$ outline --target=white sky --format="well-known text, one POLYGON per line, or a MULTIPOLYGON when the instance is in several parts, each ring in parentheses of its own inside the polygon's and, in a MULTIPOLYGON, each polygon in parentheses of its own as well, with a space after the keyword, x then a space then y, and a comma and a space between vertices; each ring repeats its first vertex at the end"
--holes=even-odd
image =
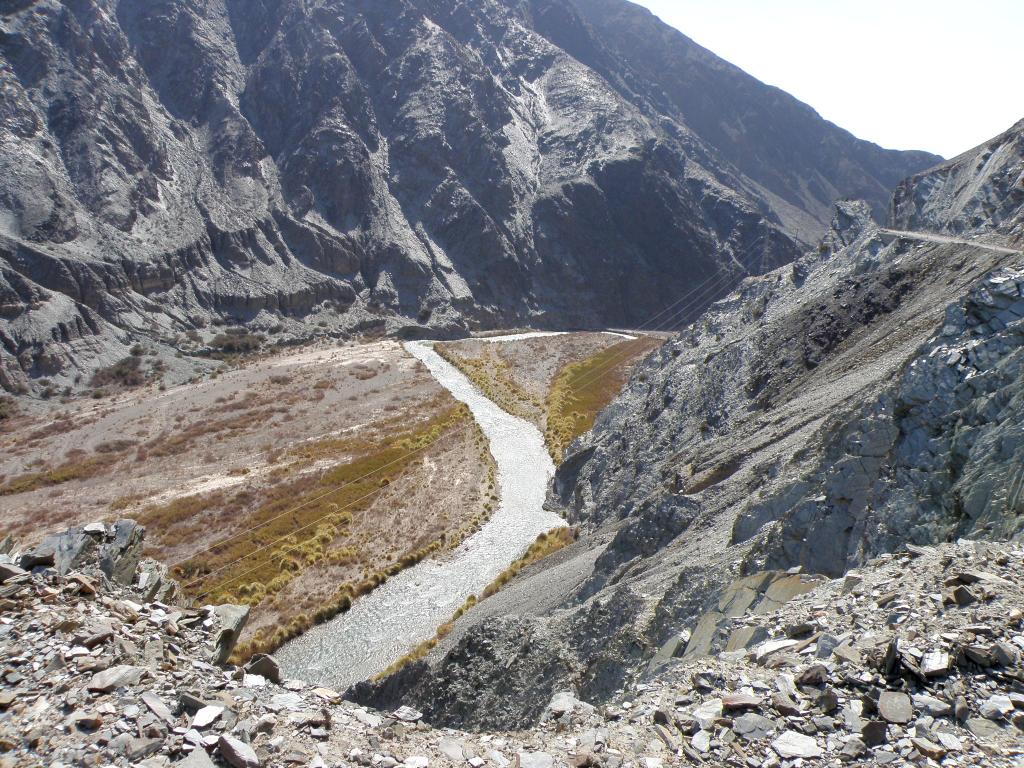
POLYGON ((999 134, 1024 117, 1024 58, 1024 0, 634 0, 709 50, 765 82, 779 87, 815 108, 825 118, 863 138, 894 149, 924 149, 950 158, 999 134))

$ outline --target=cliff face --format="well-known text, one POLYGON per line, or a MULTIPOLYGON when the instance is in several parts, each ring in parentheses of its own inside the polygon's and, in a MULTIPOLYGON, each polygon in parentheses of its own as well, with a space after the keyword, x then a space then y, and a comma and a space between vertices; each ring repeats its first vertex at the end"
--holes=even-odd
MULTIPOLYGON (((593 430, 572 445, 555 478, 548 503, 581 528, 581 538, 564 555, 463 617, 438 654, 375 688, 358 691, 371 702, 404 695, 420 702, 439 723, 467 718, 506 724, 529 722, 549 688, 570 687, 589 700, 602 700, 677 655, 706 653, 727 629, 730 586, 737 578, 793 568, 833 577, 901 547, 970 538, 1014 538, 1024 531, 1019 467, 1024 339, 1024 256, 1001 231, 1021 213, 1007 202, 993 225, 979 225, 969 238, 925 232, 898 235, 873 223, 866 203, 839 203, 832 225, 819 247, 788 266, 748 279, 637 368, 628 387, 599 418, 593 430), (510 711, 508 699, 525 703, 510 711)), ((955 206, 931 205, 938 229, 952 233, 962 212, 1012 198, 1002 172, 960 177, 968 185, 955 206)), ((926 199, 954 173, 946 165, 901 190, 896 199, 926 199)), ((1017 137, 1007 136, 997 143, 1012 146, 1017 137)))
POLYGON ((605 78, 626 99, 644 104, 688 128, 721 160, 737 170, 741 186, 766 202, 788 230, 809 245, 822 237, 831 219, 833 201, 844 198, 867 200, 877 221, 886 218, 892 188, 907 176, 936 164, 938 158, 928 153, 891 151, 861 140, 818 116, 814 110, 778 88, 767 86, 665 25, 640 6, 620 0, 574 0, 571 14, 559 0, 535 0, 532 4, 538 30, 605 78))
POLYGON ((866 195, 877 209, 894 180, 939 160, 920 153, 888 153, 849 136, 789 97, 748 77, 627 3, 393 0, 387 2, 270 0, 39 0, 6 4, 0 22, 0 336, 4 387, 21 388, 44 376, 60 384, 120 357, 136 338, 180 349, 181 334, 216 323, 240 323, 287 337, 374 328, 391 332, 457 334, 476 326, 524 323, 557 326, 628 325, 644 321, 698 281, 712 280, 705 304, 744 276, 789 262, 824 224, 826 208, 835 196, 866 195), (653 42, 640 59, 623 55, 640 36, 653 42))
POLYGON ((905 229, 923 229, 955 233, 993 233, 1019 243, 1024 234, 1024 120, 1006 132, 986 143, 925 173, 912 176, 898 186, 892 202, 892 219, 895 226, 905 229))

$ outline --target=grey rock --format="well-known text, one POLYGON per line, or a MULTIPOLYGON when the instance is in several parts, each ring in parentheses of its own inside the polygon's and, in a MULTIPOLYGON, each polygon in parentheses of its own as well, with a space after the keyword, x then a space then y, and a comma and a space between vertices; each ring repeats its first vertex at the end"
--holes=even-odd
POLYGON ((1011 644, 1004 642, 996 642, 992 650, 994 660, 999 666, 1010 667, 1016 666, 1020 663, 1021 652, 1011 644))
POLYGON ((966 721, 970 714, 970 708, 965 697, 961 695, 956 697, 953 704, 954 716, 956 720, 962 723, 966 721))
POLYGON ((835 648, 840 645, 840 640, 836 637, 824 632, 817 642, 815 654, 816 658, 826 660, 830 658, 835 648))
POLYGON ((787 693, 779 691, 772 695, 772 706, 784 716, 797 716, 801 714, 801 706, 791 698, 787 693))
POLYGON ((764 738, 776 729, 775 725, 773 721, 761 715, 754 713, 745 713, 734 719, 732 726, 733 730, 742 737, 753 742, 764 738))
POLYGON ((843 643, 833 648, 832 654, 839 659, 855 666, 860 666, 863 662, 862 656, 858 650, 848 643, 843 643))
POLYGON ((252 674, 259 675, 276 684, 280 685, 283 681, 280 665, 273 656, 265 654, 255 654, 245 666, 246 671, 252 674))
POLYGON ((845 576, 842 589, 843 594, 848 594, 854 591, 863 581, 863 577, 858 574, 851 573, 845 576))
POLYGON ((411 723, 419 721, 423 717, 422 713, 408 706, 403 706, 395 710, 393 714, 395 718, 402 721, 411 723))
POLYGON ((700 730, 691 737, 690 742, 690 747, 700 753, 706 753, 710 750, 711 744, 711 735, 709 731, 705 730, 700 730))
POLYGON ((822 756, 822 751, 813 738, 795 731, 789 730, 783 733, 772 741, 772 748, 784 759, 795 758, 816 758, 822 756))
POLYGON ((878 706, 879 713, 888 723, 904 724, 910 722, 913 718, 913 706, 910 696, 902 692, 884 691, 879 695, 878 706))
POLYGON ((971 717, 966 719, 965 726, 974 736, 984 740, 990 740, 999 739, 1001 732, 1001 726, 986 718, 971 717))
POLYGON ((535 752, 522 752, 518 753, 517 758, 520 768, 553 768, 554 764, 554 759, 550 754, 540 751, 535 752))
POLYGON ((445 737, 438 741, 438 750, 456 765, 460 764, 466 760, 464 745, 453 739, 445 737))
POLYGON ((91 679, 88 685, 88 691, 107 693, 119 688, 133 686, 139 684, 147 672, 144 668, 126 665, 118 665, 96 673, 91 679))
POLYGON ((232 653, 248 620, 251 607, 244 605, 234 605, 226 604, 213 607, 213 611, 220 624, 220 630, 215 643, 215 648, 211 657, 211 663, 219 665, 226 664, 232 653))
POLYGON ((859 758, 865 754, 867 750, 865 742, 860 738, 856 736, 852 736, 846 742, 840 752, 841 756, 850 759, 855 759, 859 758))
POLYGON ((926 757, 937 761, 941 761, 947 751, 943 746, 924 738, 912 738, 911 742, 914 748, 920 753, 926 757))
POLYGON ((114 523, 112 536, 105 535, 105 539, 99 550, 99 565, 102 572, 109 578, 118 584, 129 585, 134 581, 137 567, 142 555, 145 529, 132 520, 122 519, 114 523))
POLYGON ((215 768, 215 765, 204 749, 196 748, 183 759, 174 764, 178 768, 215 768))
POLYGON ((194 715, 201 709, 209 705, 207 702, 195 695, 187 691, 181 693, 178 700, 181 710, 190 715, 194 715))
POLYGON ((226 763, 234 768, 260 768, 261 762, 252 747, 239 739, 227 734, 222 734, 218 741, 218 751, 226 763))
POLYGON ((923 694, 915 694, 913 697, 913 706, 918 709, 922 710, 933 717, 946 717, 952 713, 952 706, 946 702, 929 695, 923 694))
POLYGON ((23 555, 20 560, 22 567, 31 568, 41 565, 54 566, 59 574, 66 575, 72 571, 96 567, 107 577, 120 584, 127 585, 133 582, 142 551, 145 531, 134 520, 118 520, 110 531, 104 525, 90 533, 82 527, 72 528, 62 533, 46 537, 39 546, 23 555))
POLYGON ((723 714, 723 701, 719 698, 713 698, 704 702, 694 709, 692 714, 699 726, 701 730, 711 730, 723 714))
POLYGON ((979 704, 979 711, 981 716, 990 720, 1000 720, 1005 718, 1015 710, 1014 705, 1008 696, 1002 695, 994 695, 979 704))
POLYGON ((143 702, 151 712, 166 723, 173 725, 176 721, 170 710, 160 697, 160 696, 151 691, 144 691, 140 697, 143 702))
POLYGON ((225 706, 209 705, 203 707, 196 712, 192 719, 191 726, 194 729, 200 730, 210 726, 225 713, 225 706))
POLYGON ((861 736, 865 744, 870 747, 875 747, 886 743, 887 739, 887 725, 884 721, 878 720, 873 720, 864 724, 861 730, 861 736))
POLYGON ((830 678, 830 674, 827 668, 821 664, 814 664, 801 671, 797 677, 797 684, 803 686, 812 686, 821 685, 827 682, 830 678))
POLYGON ((23 576, 27 574, 27 571, 11 563, 0 563, 0 584, 2 584, 13 578, 23 576))
POLYGON ((952 593, 953 599, 957 605, 962 607, 970 605, 977 602, 977 598, 973 592, 968 588, 962 585, 955 587, 952 593))
POLYGON ((924 675, 929 678, 945 676, 948 672, 951 665, 950 655, 944 651, 929 651, 924 654, 921 663, 921 670, 924 675))
POLYGON ((937 740, 947 752, 958 752, 963 750, 963 743, 953 734, 941 731, 936 734, 937 740))

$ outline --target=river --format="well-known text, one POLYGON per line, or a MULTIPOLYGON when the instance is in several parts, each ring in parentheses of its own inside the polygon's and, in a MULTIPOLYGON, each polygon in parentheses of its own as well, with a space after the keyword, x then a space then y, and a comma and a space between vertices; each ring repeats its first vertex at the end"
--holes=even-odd
MULTIPOLYGON (((520 557, 539 534, 566 523, 560 517, 542 508, 554 466, 537 427, 504 411, 480 392, 461 372, 434 352, 432 342, 407 342, 404 348, 425 364, 436 380, 469 408, 484 433, 497 466, 500 505, 486 524, 453 551, 434 559, 427 559, 397 575, 368 595, 357 600, 349 611, 317 626, 284 646, 275 654, 287 676, 339 689, 376 675, 423 641, 429 639, 471 595, 478 594, 514 561, 520 557)), ((536 333, 485 339, 491 341, 518 339, 551 334, 536 333)))

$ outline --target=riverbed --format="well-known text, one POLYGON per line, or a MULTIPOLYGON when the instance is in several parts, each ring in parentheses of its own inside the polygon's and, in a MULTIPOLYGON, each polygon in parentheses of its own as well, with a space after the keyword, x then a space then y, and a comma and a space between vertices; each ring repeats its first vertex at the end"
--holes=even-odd
MULTIPOLYGON (((438 627, 450 619, 469 596, 478 594, 526 550, 539 534, 566 524, 559 516, 542 508, 554 466, 537 427, 508 413, 484 396, 464 375, 433 351, 433 342, 406 342, 405 349, 425 364, 435 379, 459 400, 467 404, 487 439, 496 464, 500 503, 488 522, 454 551, 435 559, 427 559, 397 575, 368 595, 356 601, 349 611, 311 629, 276 652, 286 676, 340 689, 378 674, 421 642, 433 637, 438 627)), ((529 338, 532 334, 518 334, 503 340, 529 338)))

